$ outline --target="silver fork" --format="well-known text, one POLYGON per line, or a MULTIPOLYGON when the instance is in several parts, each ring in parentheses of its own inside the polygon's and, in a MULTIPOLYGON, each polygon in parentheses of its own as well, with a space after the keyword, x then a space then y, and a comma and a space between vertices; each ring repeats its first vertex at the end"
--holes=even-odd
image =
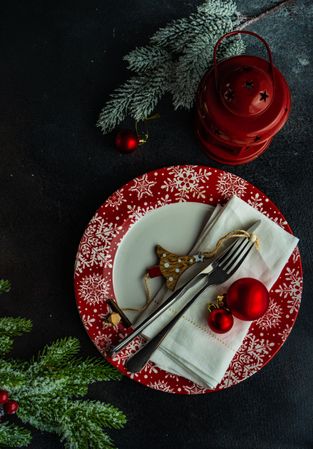
POLYGON ((221 284, 230 278, 238 269, 250 252, 254 245, 254 243, 249 240, 245 240, 241 241, 237 241, 219 258, 212 263, 213 269, 209 274, 206 274, 207 278, 205 284, 186 304, 168 324, 152 338, 138 351, 131 357, 127 361, 126 366, 127 370, 134 373, 140 371, 148 361, 153 353, 158 347, 166 336, 175 325, 181 317, 195 301, 209 286, 221 284))

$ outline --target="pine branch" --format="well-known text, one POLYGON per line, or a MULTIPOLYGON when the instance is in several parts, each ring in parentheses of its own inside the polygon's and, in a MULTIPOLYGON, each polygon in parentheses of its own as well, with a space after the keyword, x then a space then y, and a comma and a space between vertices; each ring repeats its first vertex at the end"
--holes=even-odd
MULTIPOLYGON (((120 373, 113 367, 100 359, 95 360, 91 359, 84 360, 74 359, 69 365, 59 369, 53 369, 47 368, 39 373, 37 369, 30 367, 29 371, 25 370, 25 377, 15 390, 15 395, 18 400, 32 400, 33 396, 47 401, 60 396, 65 397, 80 397, 85 396, 88 392, 88 385, 96 382, 112 380, 117 380, 121 378, 120 373)), ((5 378, 9 381, 10 377, 8 374, 5 378)))
MULTIPOLYGON (((231 22, 220 21, 219 23, 211 27, 210 33, 200 35, 186 47, 183 54, 177 61, 175 82, 172 87, 173 99, 173 104, 175 109, 182 107, 189 109, 193 106, 197 88, 201 79, 212 63, 213 51, 214 43, 211 37, 213 34, 215 42, 217 33, 221 33, 222 35, 233 28, 231 22)), ((227 46, 231 46, 231 41, 227 42, 227 46)))
POLYGON ((39 353, 37 357, 37 361, 33 365, 33 369, 37 371, 46 368, 52 369, 56 369, 65 365, 72 360, 75 355, 79 352, 80 347, 79 340, 73 337, 68 337, 61 339, 57 340, 50 345, 45 346, 43 350, 39 353))
POLYGON ((100 358, 89 358, 85 359, 75 359, 71 365, 65 367, 58 372, 59 376, 73 378, 79 374, 78 382, 88 384, 101 381, 119 380, 121 379, 121 375, 117 369, 100 358))
POLYGON ((26 363, 11 361, 4 361, 0 368, 1 383, 6 385, 11 392, 14 388, 14 394, 18 400, 29 400, 33 397, 40 397, 46 400, 60 396, 67 397, 80 397, 86 395, 88 391, 88 385, 95 382, 103 381, 116 380, 121 378, 120 373, 113 367, 101 359, 88 358, 84 359, 75 356, 79 349, 79 341, 75 338, 70 337, 54 342, 51 346, 46 346, 36 359, 33 359, 30 363, 26 363), (22 372, 22 377, 17 376, 22 372))
POLYGON ((28 423, 43 431, 53 431, 57 433, 65 443, 65 446, 70 449, 108 449, 114 447, 111 439, 103 430, 103 428, 110 428, 119 429, 123 427, 126 421, 125 415, 113 406, 96 401, 88 401, 76 400, 74 401, 59 397, 44 404, 40 400, 35 400, 30 406, 28 401, 21 405, 18 413, 19 417, 23 422, 28 423))
POLYGON ((206 28, 206 24, 213 23, 213 24, 220 20, 226 21, 237 22, 236 15, 236 5, 232 1, 226 2, 218 0, 210 0, 199 6, 196 13, 191 14, 189 17, 175 20, 164 27, 159 29, 150 39, 152 44, 163 48, 168 48, 175 53, 180 54, 186 45, 189 45, 192 40, 197 36, 210 32, 210 30, 206 28))
POLYGON ((131 100, 137 92, 139 81, 138 77, 133 77, 115 90, 111 95, 111 98, 110 98, 101 112, 99 119, 96 126, 100 127, 103 133, 107 133, 111 131, 115 126, 126 118, 128 112, 128 108, 131 100))
POLYGON ((132 78, 114 91, 101 113, 97 125, 101 129, 103 133, 109 133, 119 123, 126 118, 128 112, 131 112, 133 118, 138 121, 147 118, 152 112, 158 100, 165 91, 169 89, 169 66, 165 63, 164 66, 156 69, 156 70, 143 75, 139 75, 132 78))
POLYGON ((83 359, 75 356, 79 351, 80 347, 79 340, 73 337, 68 337, 56 341, 50 345, 46 346, 29 367, 29 375, 33 376, 38 375, 46 376, 52 379, 64 378, 68 378, 73 381, 86 384, 98 381, 106 381, 120 379, 121 376, 117 370, 109 364, 98 358, 87 358, 83 359))
POLYGON ((11 447, 24 447, 29 445, 32 439, 31 434, 27 429, 21 427, 11 423, 5 422, 0 424, 0 446, 11 447))
POLYGON ((0 279, 0 294, 6 293, 10 291, 11 287, 10 281, 8 280, 0 279))
POLYGON ((25 374, 27 365, 23 362, 16 360, 0 359, 0 382, 1 388, 5 389, 11 392, 18 390, 20 386, 26 383, 27 378, 25 374))
POLYGON ((13 339, 7 336, 0 336, 0 357, 4 355, 9 353, 11 351, 13 344, 13 339))
MULTIPOLYGON (((97 125, 105 133, 109 132, 129 115, 136 121, 144 120, 153 113, 158 102, 165 93, 172 92, 174 108, 184 107, 188 109, 192 106, 199 81, 211 63, 213 47, 218 38, 225 33, 232 30, 238 23, 238 16, 235 3, 231 1, 225 2, 221 0, 208 0, 197 8, 196 12, 185 18, 175 20, 155 33, 151 38, 148 46, 137 48, 125 56, 129 69, 139 74, 129 80, 120 87, 114 91, 101 113, 97 125)), ((237 45, 235 49, 239 51, 243 48, 237 45)), ((227 43, 227 44, 230 48, 232 43, 227 43)))
POLYGON ((123 59, 128 62, 128 69, 133 71, 137 73, 143 73, 157 68, 161 66, 166 63, 171 62, 171 56, 169 52, 162 48, 154 46, 146 46, 144 47, 137 48, 126 55, 123 59))
POLYGON ((16 317, 18 318, 8 317, 4 317, 0 318, 0 335, 12 337, 20 336, 24 333, 30 332, 32 328, 32 322, 29 320, 22 318, 16 317))
POLYGON ((206 1, 197 7, 197 11, 201 13, 201 12, 205 12, 209 14, 215 14, 221 16, 225 16, 232 17, 232 16, 237 14, 237 8, 236 3, 232 0, 226 0, 228 1, 220 0, 206 0, 206 1))
POLYGON ((140 76, 141 85, 133 99, 133 100, 129 107, 129 111, 132 117, 137 121, 144 120, 153 113, 156 106, 163 94, 169 90, 170 86, 172 63, 167 63, 157 68, 146 76, 140 76))

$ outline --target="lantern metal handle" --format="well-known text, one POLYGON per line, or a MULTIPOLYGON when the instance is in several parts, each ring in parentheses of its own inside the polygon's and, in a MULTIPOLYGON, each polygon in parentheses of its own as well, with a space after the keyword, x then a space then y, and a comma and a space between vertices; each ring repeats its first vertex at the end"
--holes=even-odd
POLYGON ((269 46, 265 39, 256 33, 251 31, 241 30, 236 30, 225 34, 218 40, 214 47, 213 55, 213 59, 214 73, 216 86, 217 88, 218 78, 218 72, 217 55, 217 51, 222 41, 226 38, 234 35, 241 34, 251 35, 255 37, 263 43, 266 48, 268 56, 270 67, 270 69, 273 81, 274 81, 274 72, 273 67, 272 54, 269 46))

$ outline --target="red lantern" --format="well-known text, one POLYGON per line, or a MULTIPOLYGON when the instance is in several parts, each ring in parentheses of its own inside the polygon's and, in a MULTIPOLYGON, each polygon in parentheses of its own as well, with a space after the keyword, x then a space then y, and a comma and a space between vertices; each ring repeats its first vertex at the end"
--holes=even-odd
POLYGON ((255 33, 248 31, 234 31, 224 35, 219 39, 214 48, 212 70, 206 73, 200 84, 197 96, 196 107, 196 133, 204 149, 210 157, 221 163, 235 165, 250 162, 266 150, 275 134, 283 127, 287 120, 290 109, 290 92, 286 80, 278 69, 273 65, 271 51, 266 41, 255 33), (267 50, 269 61, 256 56, 244 55, 232 57, 217 63, 217 51, 223 39, 238 34, 248 34, 256 37, 264 44, 267 50))

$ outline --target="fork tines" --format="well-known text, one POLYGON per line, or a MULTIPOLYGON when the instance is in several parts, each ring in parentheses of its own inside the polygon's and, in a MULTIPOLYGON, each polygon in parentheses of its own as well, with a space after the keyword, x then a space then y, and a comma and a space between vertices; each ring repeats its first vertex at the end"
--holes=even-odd
POLYGON ((217 260, 217 265, 224 270, 231 276, 239 267, 243 262, 251 250, 253 248, 254 244, 251 240, 247 239, 243 239, 241 240, 237 240, 222 256, 222 257, 217 260))

